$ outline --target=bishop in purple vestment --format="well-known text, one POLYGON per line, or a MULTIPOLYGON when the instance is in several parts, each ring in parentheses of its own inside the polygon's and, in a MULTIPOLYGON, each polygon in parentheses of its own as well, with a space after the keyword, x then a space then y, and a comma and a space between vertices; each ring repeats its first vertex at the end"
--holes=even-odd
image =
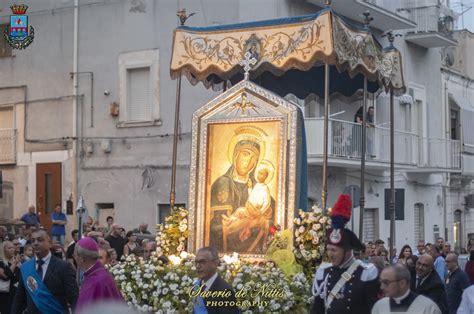
POLYGON ((124 303, 123 298, 112 276, 101 264, 98 260, 98 254, 99 248, 96 242, 91 238, 84 238, 77 242, 75 249, 74 256, 75 259, 79 268, 84 271, 84 281, 81 287, 76 307, 76 312, 79 313, 91 304, 99 302, 105 302, 124 303))

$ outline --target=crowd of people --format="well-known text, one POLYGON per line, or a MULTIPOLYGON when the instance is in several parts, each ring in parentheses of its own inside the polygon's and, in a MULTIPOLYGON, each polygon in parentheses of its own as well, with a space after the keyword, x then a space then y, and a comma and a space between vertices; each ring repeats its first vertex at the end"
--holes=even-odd
MULTIPOLYGON (((450 243, 439 237, 435 243, 426 243, 422 240, 418 241, 415 252, 408 244, 403 246, 397 256, 395 249, 390 255, 383 240, 362 244, 352 231, 340 224, 339 228, 334 227, 327 232, 327 253, 330 263, 322 263, 316 272, 312 291, 315 298, 311 313, 382 313, 397 312, 437 314, 474 313, 474 239, 469 239, 466 252, 470 252, 470 257, 464 267, 460 268, 458 254, 452 251, 450 243)), ((30 207, 22 219, 25 223, 17 234, 10 234, 4 226, 0 226, 0 313, 47 312, 76 310, 80 312, 95 299, 124 302, 112 277, 103 266, 114 265, 122 258, 132 254, 148 260, 156 249, 156 245, 146 223, 142 223, 135 229, 127 231, 115 222, 113 217, 107 217, 107 226, 100 226, 90 218, 84 223, 82 237, 77 229, 71 231, 72 242, 63 246, 65 239, 62 228, 54 229, 54 225, 64 226, 60 205, 55 208, 52 231, 48 233, 41 226, 39 217, 34 213, 34 207, 30 207)), ((219 291, 223 289, 233 290, 216 272, 219 262, 218 253, 212 246, 198 250, 195 262, 199 279, 196 283, 200 291, 219 291)), ((197 313, 205 309, 209 312, 215 309, 206 305, 210 300, 201 298, 197 295, 193 300, 193 307, 197 313)), ((336 215, 339 207, 347 207, 348 201, 334 205, 331 215, 336 215)), ((239 313, 236 305, 225 309, 230 313, 239 313)), ((165 257, 159 257, 163 263, 168 263, 165 257)), ((227 301, 235 301, 233 293, 227 301)))
MULTIPOLYGON (((418 241, 415 252, 409 245, 404 245, 397 256, 395 248, 391 259, 382 239, 366 243, 364 252, 356 257, 367 263, 373 264, 378 270, 380 283, 384 283, 383 276, 396 277, 397 282, 393 285, 404 286, 404 279, 410 278, 408 285, 412 289, 410 291, 426 296, 437 304, 442 313, 456 313, 461 303, 462 295, 465 289, 474 284, 474 239, 469 241, 466 252, 470 251, 470 258, 461 269, 459 261, 458 254, 451 250, 450 243, 439 237, 435 243, 426 243, 422 240, 418 241), (394 265, 400 265, 407 270, 403 272, 400 267, 394 265)), ((379 293, 379 298, 384 296, 382 287, 379 293)), ((377 310, 374 313, 384 313, 377 310)), ((408 293, 406 289, 400 289, 408 293)))
POLYGON ((22 224, 18 224, 15 233, 0 224, 0 313, 22 313, 26 309, 28 313, 41 312, 48 312, 60 309, 59 313, 74 308, 78 309, 96 296, 91 286, 98 283, 103 287, 99 294, 101 299, 117 299, 121 296, 111 276, 107 277, 104 273, 108 274, 104 267, 106 265, 115 265, 122 257, 133 254, 147 260, 156 249, 156 244, 150 232, 146 223, 142 223, 136 228, 127 232, 124 228, 114 222, 114 218, 110 216, 106 218, 107 226, 101 226, 93 221, 91 217, 84 223, 81 237, 78 229, 71 230, 71 240, 67 245, 65 234, 67 220, 61 209, 61 205, 56 205, 51 218, 52 224, 51 232, 47 232, 41 224, 40 216, 36 214, 34 205, 29 207, 27 213, 21 217, 22 224), (82 283, 82 300, 78 288, 77 282, 82 283), (40 291, 32 295, 27 291, 40 291), (100 278, 87 281, 88 275, 92 278, 100 278), (76 273, 80 274, 78 281, 76 273), (28 271, 29 275, 24 277, 28 271))
POLYGON ((440 237, 435 243, 426 243, 422 240, 418 241, 415 253, 409 245, 404 245, 397 256, 395 250, 390 255, 382 240, 362 244, 354 233, 345 227, 345 223, 350 220, 350 197, 342 194, 332 209, 331 216, 334 226, 326 233, 327 252, 330 262, 321 265, 316 273, 313 285, 313 294, 315 298, 312 313, 371 313, 375 314, 400 312, 405 313, 438 314, 463 314, 474 313, 474 239, 469 240, 466 252, 470 252, 470 259, 463 268, 459 267, 459 257, 451 248, 450 244, 440 237))

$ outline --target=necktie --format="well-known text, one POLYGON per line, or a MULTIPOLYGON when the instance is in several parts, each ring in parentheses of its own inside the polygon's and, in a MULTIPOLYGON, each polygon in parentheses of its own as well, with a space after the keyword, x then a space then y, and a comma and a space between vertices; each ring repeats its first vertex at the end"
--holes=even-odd
POLYGON ((37 271, 38 275, 41 280, 43 280, 43 265, 45 262, 41 259, 39 260, 37 260, 36 263, 38 264, 37 271))
POLYGON ((421 282, 421 278, 419 277, 417 277, 416 280, 416 288, 418 288, 421 282))

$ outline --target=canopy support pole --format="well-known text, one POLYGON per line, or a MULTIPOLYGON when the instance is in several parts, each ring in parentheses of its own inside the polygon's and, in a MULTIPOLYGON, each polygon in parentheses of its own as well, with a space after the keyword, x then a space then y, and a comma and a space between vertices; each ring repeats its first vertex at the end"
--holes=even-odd
MULTIPOLYGON (((181 83, 182 73, 180 73, 177 79, 176 100, 175 111, 174 130, 173 141, 172 164, 171 184, 170 197, 170 205, 171 211, 174 207, 175 203, 176 192, 175 190, 176 182, 177 154, 177 150, 179 134, 179 125, 180 105, 181 87, 181 83)), ((184 26, 187 19, 196 13, 192 13, 187 16, 185 8, 181 10, 179 12, 178 10, 177 15, 180 21, 180 25, 184 26)))
POLYGON ((327 194, 328 171, 328 142, 329 108, 329 73, 330 69, 329 64, 325 64, 324 99, 324 136, 323 159, 323 173, 322 192, 321 196, 322 204, 322 211, 325 216, 327 212, 327 198, 328 192, 327 194))
MULTIPOLYGON (((367 111, 367 105, 368 99, 367 95, 368 91, 368 86, 367 79, 368 78, 364 77, 363 96, 363 103, 362 126, 362 138, 361 161, 360 189, 360 196, 359 219, 359 239, 363 244, 363 233, 364 229, 363 226, 365 210, 365 163, 366 155, 367 133, 367 120, 368 116, 367 111)), ((368 32, 369 30, 370 23, 373 19, 369 11, 363 13, 364 17, 365 27, 368 32)))
POLYGON ((175 200, 176 172, 177 164, 177 151, 179 132, 179 120, 180 104, 181 84, 181 80, 182 76, 180 72, 177 81, 176 101, 175 110, 174 132, 173 141, 172 164, 171 186, 170 197, 170 208, 172 209, 174 208, 175 200))
POLYGON ((363 233, 364 229, 363 226, 364 222, 365 202, 365 165, 366 153, 367 131, 367 103, 368 99, 367 94, 367 79, 368 78, 364 77, 363 103, 362 128, 362 136, 361 159, 361 164, 360 187, 360 196, 359 219, 359 238, 362 243, 363 241, 363 233))
POLYGON ((390 253, 389 255, 392 261, 393 255, 393 249, 395 241, 395 198, 394 175, 394 102, 393 87, 390 90, 390 201, 389 205, 390 213, 390 241, 389 245, 390 253))

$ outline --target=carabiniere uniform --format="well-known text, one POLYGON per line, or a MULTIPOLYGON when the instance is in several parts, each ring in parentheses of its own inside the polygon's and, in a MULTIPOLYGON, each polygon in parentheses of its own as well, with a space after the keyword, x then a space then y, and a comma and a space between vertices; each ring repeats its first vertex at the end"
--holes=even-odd
MULTIPOLYGON (((378 275, 378 271, 373 264, 365 264, 352 257, 338 266, 327 263, 322 264, 317 270, 313 284, 314 303, 310 313, 317 314, 338 314, 342 313, 361 314, 369 314, 373 306, 377 300, 377 294, 379 290, 378 275)), ((354 233, 350 230, 345 228, 345 223, 350 220, 351 210, 351 201, 348 195, 342 194, 338 199, 331 212, 332 226, 327 232, 326 243, 341 247, 346 251, 356 249, 360 250, 365 249, 363 245, 354 233)))

